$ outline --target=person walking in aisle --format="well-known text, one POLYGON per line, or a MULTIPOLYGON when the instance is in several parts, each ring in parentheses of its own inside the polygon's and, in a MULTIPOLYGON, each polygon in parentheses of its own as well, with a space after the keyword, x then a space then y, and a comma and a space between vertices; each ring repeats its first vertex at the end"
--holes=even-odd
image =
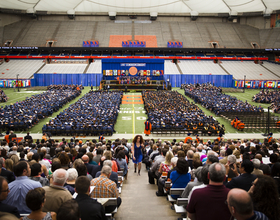
POLYGON ((143 158, 142 150, 144 147, 144 141, 142 136, 140 135, 136 135, 133 140, 132 146, 131 149, 132 154, 132 158, 134 165, 134 173, 136 173, 136 170, 138 164, 138 175, 140 176, 141 167, 141 163, 143 158))

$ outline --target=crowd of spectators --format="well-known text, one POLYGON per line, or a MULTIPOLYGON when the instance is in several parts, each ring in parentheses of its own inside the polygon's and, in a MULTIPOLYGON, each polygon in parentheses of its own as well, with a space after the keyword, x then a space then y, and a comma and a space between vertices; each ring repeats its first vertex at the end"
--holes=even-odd
POLYGON ((114 126, 116 122, 120 105, 121 104, 122 92, 104 91, 90 91, 75 103, 71 105, 66 109, 58 114, 55 118, 50 120, 47 124, 43 126, 43 132, 47 132, 53 135, 82 135, 80 134, 90 135, 107 134, 112 135, 114 131, 114 126))
POLYGON ((55 219, 55 215, 59 215, 59 210, 62 205, 73 198, 78 203, 82 219, 99 219, 106 220, 105 213, 110 213, 117 207, 121 206, 121 199, 118 194, 118 174, 115 173, 126 167, 126 174, 128 173, 127 164, 129 161, 129 153, 131 145, 124 139, 117 139, 113 142, 107 141, 98 142, 94 139, 85 141, 72 139, 68 142, 63 139, 62 141, 50 139, 38 141, 35 143, 32 138, 25 138, 18 144, 14 142, 1 141, 0 152, 1 152, 0 163, 0 212, 9 212, 18 218, 23 214, 28 214, 23 220, 36 219, 55 219), (110 205, 103 207, 98 201, 99 198, 117 198, 117 205, 110 205), (92 191, 89 190, 90 186, 96 186, 92 191), (120 165, 117 161, 122 161, 120 165), (11 161, 12 165, 8 166, 11 161))
POLYGON ((216 135, 220 133, 223 134, 224 132, 224 127, 219 124, 220 123, 210 116, 206 116, 205 113, 194 104, 189 102, 186 97, 176 91, 143 91, 142 94, 144 103, 144 107, 148 115, 148 120, 152 125, 152 130, 159 129, 169 130, 172 129, 180 129, 191 132, 196 133, 200 130, 203 134, 210 135, 214 134, 216 135))
MULTIPOLYGON (((171 188, 186 188, 179 197, 188 199, 187 211, 189 219, 230 219, 232 215, 238 219, 262 219, 279 220, 280 216, 280 204, 279 200, 280 186, 280 159, 279 155, 280 151, 280 140, 271 139, 270 143, 266 138, 262 144, 259 139, 245 140, 229 140, 225 141, 221 138, 213 141, 193 140, 189 139, 187 143, 174 139, 173 142, 159 140, 155 142, 152 138, 146 145, 143 162, 147 163, 149 184, 153 184, 157 183, 158 187, 157 196, 167 196, 169 188, 164 189, 167 180, 172 182, 171 188)), ((179 196, 170 195, 175 199, 179 196)))
POLYGON ((0 102, 7 102, 8 98, 4 91, 0 89, 0 102))
POLYGON ((69 86, 69 89, 63 89, 58 86, 57 89, 53 88, 45 92, 27 98, 23 101, 17 102, 11 105, 7 105, 0 108, 0 130, 25 130, 30 128, 39 122, 39 120, 49 116, 54 112, 58 111, 61 107, 81 94, 81 90, 75 89, 69 86))
POLYGON ((260 91, 260 92, 253 96, 252 100, 259 103, 271 103, 271 109, 274 111, 272 112, 279 113, 280 111, 280 91, 274 90, 264 90, 264 89, 260 91))
POLYGON ((244 113, 263 112, 263 109, 260 105, 259 107, 249 104, 246 100, 246 102, 239 100, 235 97, 228 95, 222 93, 222 89, 213 85, 209 83, 200 84, 186 84, 181 86, 185 91, 185 95, 193 99, 194 99, 195 103, 200 103, 202 106, 218 115, 225 113, 234 113, 232 114, 244 113))

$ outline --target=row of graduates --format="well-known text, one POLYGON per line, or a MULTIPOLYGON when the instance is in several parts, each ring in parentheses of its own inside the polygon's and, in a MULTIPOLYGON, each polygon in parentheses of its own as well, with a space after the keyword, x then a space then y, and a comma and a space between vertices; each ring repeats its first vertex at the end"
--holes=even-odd
POLYGON ((162 129, 169 130, 174 129, 178 129, 188 131, 192 131, 193 133, 197 133, 201 131, 205 134, 211 135, 213 134, 224 133, 224 126, 222 126, 211 116, 206 116, 202 110, 198 108, 195 104, 191 103, 181 94, 176 91, 144 91, 142 92, 144 107, 148 115, 148 120, 151 124, 153 130, 162 129))
POLYGON ((81 94, 80 90, 65 89, 67 90, 58 89, 56 90, 49 90, 40 94, 34 95, 14 104, 8 105, 0 108, 0 130, 20 130, 20 131, 28 129, 32 127, 33 125, 38 123, 40 119, 42 119, 51 115, 62 107, 67 103, 74 99, 81 94))
POLYGON ((84 89, 83 85, 73 85, 75 84, 68 85, 60 84, 56 85, 50 84, 52 85, 47 86, 47 90, 82 90, 84 89))
POLYGON ((92 135, 105 134, 112 135, 114 131, 114 126, 116 122, 120 106, 123 92, 119 91, 117 92, 111 91, 90 91, 75 103, 71 105, 66 109, 58 114, 54 119, 52 119, 42 128, 43 132, 47 132, 53 135, 82 135, 80 134, 88 135, 92 135))
POLYGON ((207 83, 208 84, 187 84, 183 86, 186 95, 191 98, 197 103, 201 103, 202 106, 218 115, 225 113, 244 113, 263 112, 263 109, 260 105, 259 107, 249 104, 246 100, 246 102, 239 100, 235 97, 228 95, 222 93, 222 89, 211 84, 207 83))
POLYGON ((274 113, 279 113, 280 111, 280 91, 274 90, 264 90, 264 89, 260 91, 260 92, 253 96, 252 100, 256 102, 265 103, 271 103, 270 110, 271 108, 274 113))

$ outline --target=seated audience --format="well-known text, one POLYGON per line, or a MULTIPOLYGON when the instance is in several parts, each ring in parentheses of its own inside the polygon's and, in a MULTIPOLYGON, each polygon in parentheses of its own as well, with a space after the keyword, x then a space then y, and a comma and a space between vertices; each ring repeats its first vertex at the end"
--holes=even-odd
POLYGON ((254 205, 254 209, 257 211, 264 213, 270 220, 278 220, 280 215, 280 205, 279 198, 278 189, 274 180, 269 176, 263 175, 259 175, 252 183, 252 185, 248 193, 250 194, 254 205))
POLYGON ((0 176, 5 177, 8 182, 9 183, 15 180, 15 176, 14 176, 13 172, 10 171, 5 169, 4 166, 5 166, 5 162, 3 157, 1 157, 0 160, 0 176))
POLYGON ((7 197, 10 191, 9 188, 7 180, 4 177, 0 176, 0 212, 7 212, 12 214, 18 218, 20 218, 20 215, 18 209, 14 206, 12 206, 8 204, 3 203, 2 201, 4 201, 7 197))
POLYGON ((105 207, 105 211, 106 213, 110 213, 114 211, 116 207, 118 208, 121 204, 121 199, 118 195, 117 184, 111 180, 109 178, 111 174, 112 170, 110 166, 105 165, 105 166, 102 167, 101 174, 98 178, 94 178, 91 182, 91 186, 96 186, 90 194, 90 197, 93 198, 117 198, 117 206, 107 206, 105 207))
POLYGON ((244 190, 235 188, 237 189, 231 189, 227 196, 227 201, 226 199, 227 204, 232 216, 237 220, 242 220, 246 219, 255 220, 269 220, 267 216, 266 217, 263 213, 256 211, 254 211, 253 203, 251 198, 249 194, 244 190))
POLYGON ((80 213, 78 204, 76 200, 69 200, 65 202, 59 207, 59 208, 57 212, 57 220, 80 220, 81 213, 80 215, 80 213))
POLYGON ((81 220, 94 220, 92 219, 99 220, 106 220, 107 218, 105 215, 105 211, 103 206, 95 199, 90 198, 89 193, 90 195, 90 182, 88 178, 84 176, 81 176, 76 179, 75 185, 75 189, 78 195, 77 194, 76 200, 79 206, 79 208, 81 215, 81 220))
POLYGON ((187 209, 187 214, 190 219, 206 219, 210 220, 225 219, 231 219, 231 214, 225 202, 227 198, 227 195, 230 190, 223 185, 223 182, 225 178, 226 170, 223 164, 218 163, 210 164, 209 171, 209 184, 204 188, 193 191, 191 199, 188 204, 187 209))
POLYGON ((26 214, 31 213, 31 211, 27 206, 25 200, 26 194, 30 191, 28 190, 34 189, 40 187, 42 187, 41 183, 37 182, 38 181, 31 180, 27 177, 29 177, 31 172, 29 164, 26 162, 22 161, 17 163, 14 167, 14 173, 16 177, 16 180, 10 183, 9 184, 10 194, 9 192, 7 199, 3 202, 6 204, 17 207, 17 210, 18 208, 20 214, 26 214))
POLYGON ((41 164, 37 163, 35 163, 31 165, 31 174, 29 178, 32 180, 40 182, 42 186, 47 186, 49 185, 49 181, 46 177, 42 177, 41 175, 42 173, 42 169, 41 164))
MULTIPOLYGON (((172 173, 171 171, 170 178, 172 183, 172 187, 170 188, 185 188, 190 181, 191 181, 191 177, 190 173, 188 173, 189 168, 188 163, 184 158, 179 158, 177 162, 176 168, 172 173)), ((176 199, 180 196, 175 195, 172 195, 173 200, 174 199, 176 199)))
POLYGON ((68 190, 63 187, 68 177, 68 175, 67 171, 61 168, 56 170, 55 170, 53 174, 53 183, 48 186, 43 187, 46 193, 46 201, 44 207, 43 206, 43 211, 48 212, 57 212, 62 203, 72 199, 72 195, 71 194, 68 190))
POLYGON ((44 206, 46 200, 45 197, 45 190, 42 188, 37 188, 33 190, 31 190, 29 191, 26 196, 26 203, 28 207, 32 212, 31 211, 30 215, 23 217, 23 219, 21 220, 31 220, 36 219, 49 220, 56 219, 56 213, 52 212, 48 212, 46 213, 42 211, 42 209, 44 206))

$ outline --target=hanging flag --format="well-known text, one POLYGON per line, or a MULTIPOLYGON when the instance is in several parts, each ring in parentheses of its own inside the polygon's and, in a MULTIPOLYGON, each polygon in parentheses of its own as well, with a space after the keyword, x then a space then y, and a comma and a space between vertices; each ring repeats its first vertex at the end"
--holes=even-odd
POLYGON ((245 83, 245 87, 248 88, 252 87, 251 86, 251 82, 250 81, 246 81, 245 83))

